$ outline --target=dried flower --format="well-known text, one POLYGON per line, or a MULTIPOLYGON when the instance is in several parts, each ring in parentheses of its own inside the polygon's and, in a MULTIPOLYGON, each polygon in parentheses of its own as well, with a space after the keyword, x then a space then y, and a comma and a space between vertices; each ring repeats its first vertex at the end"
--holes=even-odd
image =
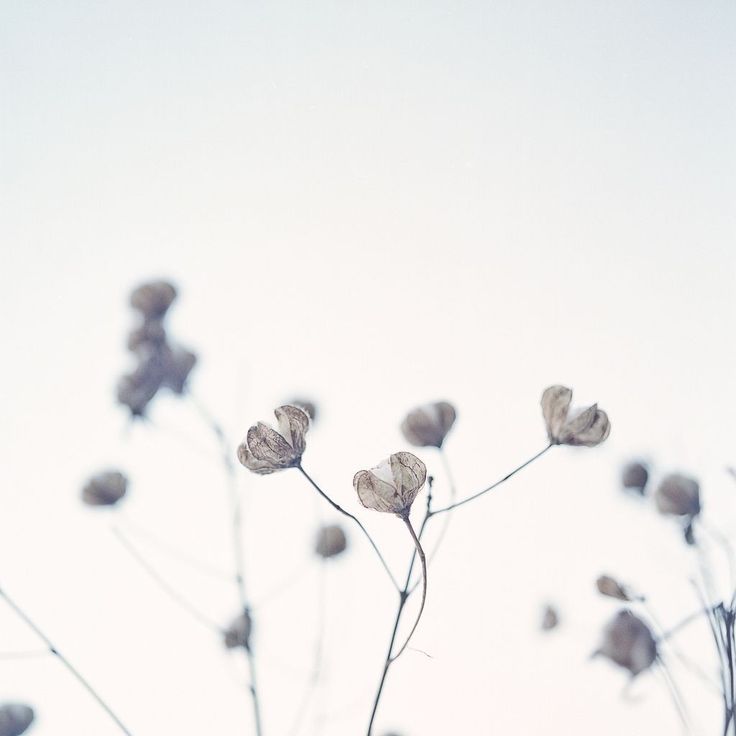
POLYGON ((657 508, 663 514, 692 517, 698 516, 701 509, 699 484, 695 479, 679 474, 672 474, 665 477, 658 486, 654 495, 657 508))
POLYGON ((363 506, 379 511, 397 514, 402 518, 408 516, 412 504, 426 482, 426 466, 420 459, 408 452, 399 452, 393 454, 377 466, 370 470, 361 470, 354 476, 353 485, 363 506))
POLYGON ((602 644, 595 653, 605 656, 619 666, 628 670, 633 677, 650 667, 657 657, 657 645, 653 635, 647 624, 628 610, 622 610, 617 613, 604 629, 602 644))
POLYGON ((225 647, 229 649, 233 649, 239 647, 248 648, 250 644, 250 639, 252 628, 252 620, 249 613, 246 611, 234 619, 225 631, 223 639, 225 647))
POLYGON ((129 351, 136 351, 143 346, 154 347, 164 345, 166 341, 166 331, 160 318, 151 318, 145 319, 143 323, 132 331, 129 335, 127 344, 129 351))
POLYGON ((544 631, 550 631, 558 627, 559 623, 559 614, 555 607, 548 605, 544 607, 541 623, 541 629, 544 631))
POLYGON ((176 288, 169 282, 162 280, 158 280, 142 284, 134 289, 130 297, 130 303, 133 308, 141 312, 145 318, 160 318, 165 314, 177 295, 176 288))
POLYGON ((315 545, 315 551, 317 555, 325 559, 340 555, 346 550, 347 544, 347 539, 344 531, 340 525, 328 525, 322 527, 318 532, 315 545))
POLYGON ((288 404, 303 409, 310 419, 313 424, 317 417, 318 410, 316 404, 308 399, 298 398, 299 399, 294 399, 288 402, 288 404))
POLYGON ((10 703, 0 706, 0 736, 20 736, 28 730, 35 718, 35 714, 33 709, 27 705, 21 704, 10 703))
POLYGON ((564 386, 556 385, 547 388, 543 394, 541 402, 549 439, 552 444, 561 444, 592 447, 602 443, 608 436, 610 432, 610 424, 606 413, 598 408, 595 404, 580 411, 571 413, 570 408, 572 397, 572 390, 564 386))
POLYGON ((623 488, 635 491, 642 495, 644 495, 649 476, 648 468, 640 462, 631 462, 624 467, 621 477, 623 488))
POLYGON ((440 448, 446 436, 452 427, 456 419, 456 411, 450 403, 443 401, 431 403, 416 408, 409 412, 401 424, 401 430, 404 436, 409 443, 416 446, 432 446, 440 448))
POLYGON ((125 495, 127 491, 128 481, 125 475, 118 471, 106 471, 93 476, 84 486, 82 492, 82 499, 85 504, 92 506, 112 506, 119 502, 125 495))
POLYGON ((284 405, 274 411, 278 424, 278 431, 261 422, 251 427, 238 448, 237 455, 240 463, 253 472, 260 474, 267 474, 299 465, 305 448, 305 435, 309 428, 309 417, 303 409, 290 405, 284 405))
POLYGON ((600 575, 596 581, 596 586, 598 590, 602 595, 624 601, 631 601, 633 599, 626 587, 621 584, 611 576, 605 575, 600 575))
POLYGON ((184 393, 189 375, 197 362, 197 356, 192 352, 184 348, 176 346, 165 352, 164 374, 162 385, 168 387, 175 393, 179 395, 184 393))

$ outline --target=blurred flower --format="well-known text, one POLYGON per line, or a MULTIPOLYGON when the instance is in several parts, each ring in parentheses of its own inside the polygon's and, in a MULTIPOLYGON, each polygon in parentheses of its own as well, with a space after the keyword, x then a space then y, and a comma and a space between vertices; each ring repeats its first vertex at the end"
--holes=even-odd
POLYGON ((309 417, 303 409, 288 404, 274 410, 278 425, 278 431, 261 422, 251 427, 237 450, 238 460, 248 469, 258 474, 267 474, 299 465, 305 448, 305 435, 309 428, 309 417))
POLYGON ((114 505, 124 497, 127 491, 128 481, 125 475, 117 471, 106 471, 93 476, 84 486, 82 492, 82 499, 85 504, 92 506, 110 506, 114 505))
POLYGON ((420 459, 408 452, 399 452, 393 454, 377 466, 370 470, 361 470, 354 476, 353 485, 363 506, 379 511, 393 513, 406 518, 416 497, 426 482, 426 467, 420 459))
POLYGON ((241 647, 248 648, 250 644, 250 639, 252 627, 252 621, 248 612, 245 612, 234 619, 225 631, 223 640, 226 648, 231 649, 241 647))
POLYGON ((130 296, 130 303, 133 308, 141 312, 145 318, 160 318, 165 314, 177 295, 175 287, 169 282, 162 280, 158 280, 142 284, 133 290, 130 296))
POLYGON ((447 434, 454 424, 456 417, 456 412, 453 406, 447 402, 441 401, 418 407, 409 412, 401 424, 401 430, 406 440, 411 444, 417 446, 432 446, 440 448, 447 434))
POLYGON ((157 318, 147 319, 139 326, 130 332, 128 339, 127 346, 130 351, 135 351, 144 346, 159 346, 165 344, 166 340, 166 332, 161 319, 157 318))
POLYGON ((606 413, 598 409, 596 404, 579 411, 571 413, 570 408, 572 397, 572 390, 564 386, 556 385, 547 388, 543 394, 541 402, 549 439, 552 444, 561 444, 592 447, 602 443, 608 436, 610 432, 610 424, 606 413))
POLYGON ((603 632, 603 640, 601 645, 595 653, 605 656, 619 666, 628 670, 633 677, 650 667, 657 657, 657 644, 647 624, 628 610, 622 610, 608 623, 603 632))
POLYGON ((127 406, 133 416, 144 416, 148 405, 155 396, 162 384, 165 374, 164 362, 161 357, 160 351, 148 349, 140 355, 138 364, 132 373, 124 375, 117 384, 117 399, 120 404, 127 406))
POLYGON ((631 462, 624 467, 621 478, 623 487, 626 489, 633 490, 644 496, 644 494, 649 476, 648 468, 640 462, 631 462))
POLYGON ((311 423, 312 423, 316 420, 318 411, 316 404, 308 399, 298 398, 299 399, 294 399, 288 402, 288 404, 303 409, 310 419, 311 423))
POLYGON ((672 474, 667 476, 661 481, 654 494, 656 506, 662 514, 692 517, 698 516, 701 509, 699 484, 695 479, 679 474, 672 474))
POLYGON ((337 525, 328 525, 322 527, 319 531, 316 540, 315 547, 315 551, 318 556, 327 559, 339 555, 345 551, 347 546, 347 540, 346 535, 341 526, 337 525))
POLYGON ((179 395, 183 394, 186 387, 187 380, 191 371, 197 363, 197 357, 193 352, 181 347, 175 346, 166 352, 164 360, 164 372, 162 384, 170 389, 175 393, 179 395))
POLYGON ((27 705, 10 703, 0 706, 0 736, 20 736, 27 731, 35 719, 35 715, 33 709, 27 705))
POLYGON ((598 590, 602 595, 624 601, 629 601, 633 600, 630 594, 625 587, 612 577, 607 575, 600 575, 596 581, 596 586, 598 590))
POLYGON ((558 627, 559 623, 559 614, 555 607, 548 605, 544 607, 541 624, 541 629, 544 631, 550 631, 558 627))

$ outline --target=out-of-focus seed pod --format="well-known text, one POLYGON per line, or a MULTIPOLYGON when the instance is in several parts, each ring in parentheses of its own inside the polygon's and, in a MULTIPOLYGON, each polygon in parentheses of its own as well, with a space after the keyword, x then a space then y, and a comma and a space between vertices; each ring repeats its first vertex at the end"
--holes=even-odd
POLYGON ((627 464, 623 469, 621 479, 623 488, 629 490, 634 491, 640 495, 644 495, 649 476, 648 468, 643 463, 635 461, 627 464))
POLYGON ((693 519, 691 518, 688 523, 684 526, 683 531, 683 536, 685 543, 689 546, 694 546, 696 543, 695 535, 693 526, 693 519))
POLYGON ((354 476, 353 484, 362 505, 378 511, 394 513, 403 518, 407 516, 416 497, 426 483, 426 466, 419 458, 408 452, 399 452, 393 454, 377 466, 370 470, 361 470, 354 476))
POLYGON ((347 546, 347 538, 345 533, 341 526, 335 524, 323 526, 319 531, 316 538, 315 547, 315 551, 317 555, 325 559, 337 556, 344 552, 347 546))
POLYGON ((647 624, 628 610, 622 610, 605 626, 601 645, 595 654, 604 656, 628 671, 634 677, 649 668, 657 658, 657 643, 647 624))
POLYGON ((431 446, 440 448, 456 419, 456 410, 451 404, 445 401, 440 401, 418 407, 409 412, 401 424, 401 430, 406 440, 414 446, 431 446))
POLYGON ((607 414, 598 408, 597 403, 578 412, 571 412, 572 390, 564 386, 556 385, 547 388, 543 393, 541 403, 549 439, 552 444, 561 444, 591 447, 596 446, 601 443, 610 435, 610 424, 607 414))
POLYGON ((128 481, 125 475, 118 471, 106 471, 98 474, 89 479, 83 488, 82 493, 82 499, 85 504, 92 506, 111 506, 117 504, 125 495, 127 491, 128 481))
POLYGON ((602 595, 624 601, 632 601, 633 599, 627 588, 612 577, 607 575, 600 575, 596 581, 596 586, 598 590, 602 595))
POLYGON ((197 357, 193 352, 177 346, 170 349, 168 352, 164 374, 163 385, 169 388, 175 393, 179 395, 184 393, 189 375, 197 362, 197 357))
POLYGON ((161 320, 157 318, 147 319, 140 325, 131 331, 128 338, 127 346, 129 350, 134 352, 143 347, 158 347, 163 346, 166 342, 166 332, 163 324, 161 320))
POLYGON ((302 398, 297 398, 288 402, 288 404, 302 409, 308 416, 310 420, 310 423, 314 423, 318 414, 318 409, 316 403, 310 400, 302 398))
POLYGON ((260 422, 249 429, 245 438, 238 447, 237 456, 242 465, 258 474, 267 474, 299 465, 305 446, 305 435, 309 428, 309 417, 303 409, 295 406, 285 405, 274 410, 277 419, 279 430, 277 431, 265 424, 260 422))
POLYGON ((20 736, 25 733, 35 720, 35 714, 33 709, 25 704, 10 703, 0 706, 0 736, 20 736))
POLYGON ((543 610, 541 622, 540 626, 543 631, 550 631, 556 629, 559 625, 559 614, 556 608, 551 605, 547 605, 543 610))
POLYGON ((690 517, 696 517, 701 512, 700 491, 699 483, 693 478, 679 474, 672 474, 665 477, 658 486, 654 495, 657 508, 663 514, 690 517))
POLYGON ((157 280, 142 284, 133 290, 130 297, 130 303, 133 308, 142 313, 145 318, 161 318, 167 311, 177 296, 176 288, 169 282, 162 280, 157 280))
POLYGON ((250 644, 250 639, 252 628, 252 620, 248 612, 244 613, 236 617, 227 628, 224 633, 223 641, 226 648, 231 649, 241 647, 248 648, 250 644))

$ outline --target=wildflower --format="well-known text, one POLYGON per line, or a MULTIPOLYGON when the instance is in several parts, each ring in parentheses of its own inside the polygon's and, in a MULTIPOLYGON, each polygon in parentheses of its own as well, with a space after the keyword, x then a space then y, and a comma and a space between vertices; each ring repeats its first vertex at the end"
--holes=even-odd
POLYGON ((345 551, 347 546, 347 540, 346 535, 341 526, 337 525, 328 525, 322 527, 319 531, 316 540, 315 547, 315 551, 318 556, 327 559, 339 555, 345 551))
POLYGON ((456 411, 450 403, 441 401, 418 407, 409 412, 401 424, 401 430, 406 440, 411 444, 417 446, 432 446, 440 448, 446 436, 452 427, 456 418, 456 411))
POLYGON ((403 518, 408 517, 411 506, 426 482, 426 467, 420 459, 408 452, 399 452, 393 454, 377 466, 370 470, 361 470, 354 476, 353 484, 362 506, 379 511, 394 513, 403 518))
POLYGON ((699 515, 701 509, 699 484, 695 479, 679 474, 672 474, 665 477, 658 486, 654 495, 656 505, 661 514, 691 517, 699 515))
POLYGON ((558 627, 559 623, 559 615, 556 609, 550 605, 544 607, 541 624, 541 629, 544 631, 550 631, 558 627))
POLYGON ((169 282, 162 280, 158 280, 142 284, 133 290, 130 297, 130 303, 133 308, 142 313, 145 318, 161 318, 167 311, 177 296, 176 288, 169 282))
POLYGON ((250 638, 252 627, 252 621, 249 612, 246 611, 234 619, 224 632, 223 638, 224 644, 227 649, 234 649, 239 647, 248 648, 250 645, 250 638))
POLYGON ((624 601, 631 601, 633 599, 626 587, 621 584, 611 576, 605 575, 600 575, 596 581, 596 586, 598 590, 602 595, 624 601))
POLYGON ((649 476, 648 468, 640 462, 631 462, 624 467, 621 478, 622 484, 625 489, 636 491, 639 495, 644 495, 649 476))
POLYGON ((0 706, 0 736, 20 736, 28 730, 35 718, 35 714, 32 708, 23 704, 10 703, 0 706))
POLYGON ((657 645, 653 635, 647 624, 628 610, 622 610, 612 619, 604 629, 602 644, 594 654, 599 654, 604 656, 631 673, 633 678, 651 666, 657 657, 657 645))
POLYGON ((543 394, 541 402, 549 439, 552 444, 561 444, 592 447, 602 443, 608 436, 610 432, 610 425, 607 414, 598 408, 597 403, 578 412, 570 413, 570 406, 572 398, 572 390, 564 386, 556 385, 547 388, 543 394))
POLYGON ((260 422, 250 428, 237 450, 237 456, 242 465, 258 474, 268 474, 276 471, 299 466, 305 449, 305 435, 309 428, 309 417, 303 409, 290 405, 278 407, 274 412, 278 423, 278 431, 260 422))
POLYGON ((93 476, 84 486, 82 492, 82 499, 85 504, 92 506, 112 506, 119 502, 125 495, 127 491, 128 481, 125 475, 118 471, 106 471, 93 476))

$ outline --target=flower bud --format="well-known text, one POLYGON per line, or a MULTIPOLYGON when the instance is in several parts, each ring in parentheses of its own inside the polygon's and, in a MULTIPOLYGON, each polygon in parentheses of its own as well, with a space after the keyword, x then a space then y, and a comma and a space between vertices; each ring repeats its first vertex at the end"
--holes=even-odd
POLYGON ((447 434, 452 427, 456 419, 456 411, 450 403, 441 401, 418 407, 409 412, 401 424, 401 430, 406 440, 414 446, 432 446, 440 448, 447 434))
POLYGON ((322 527, 318 532, 315 545, 315 551, 317 555, 325 559, 337 556, 344 552, 347 546, 347 540, 346 535, 341 526, 337 525, 328 525, 322 527))
POLYGON ((234 619, 225 631, 223 639, 224 644, 227 649, 234 649, 239 647, 248 648, 250 644, 250 639, 252 627, 252 621, 249 613, 247 611, 234 619))
POLYGON ((596 581, 596 586, 598 590, 602 595, 624 601, 629 601, 633 600, 630 594, 625 587, 612 577, 607 575, 600 575, 596 581))
POLYGON ((177 295, 175 287, 169 282, 162 280, 158 280, 142 284, 133 290, 130 297, 130 303, 133 308, 142 313, 145 318, 159 318, 164 316, 170 306, 173 302, 177 295))
POLYGON ((92 506, 112 506, 119 502, 125 495, 127 491, 128 481, 125 475, 117 471, 106 471, 93 476, 84 486, 82 492, 82 499, 85 504, 92 506))
POLYGON ((267 474, 299 465, 305 448, 305 435, 309 428, 309 418, 304 410, 292 405, 285 405, 274 410, 278 425, 278 431, 265 424, 260 422, 250 428, 237 450, 237 456, 242 465, 258 474, 267 474))
POLYGON ((647 624, 628 610, 622 610, 612 619, 604 629, 602 644, 595 653, 604 656, 623 668, 628 670, 633 677, 650 667, 657 658, 657 644, 647 624))
POLYGON ((572 398, 572 390, 564 386, 556 385, 547 388, 543 394, 541 402, 549 439, 552 444, 561 444, 591 447, 596 446, 604 441, 610 433, 610 424, 606 413, 598 408, 596 404, 576 412, 569 412, 572 398))
POLYGON ((679 474, 672 474, 667 476, 661 481, 654 494, 656 505, 661 514, 693 517, 697 516, 701 509, 699 484, 695 479, 679 474))
POLYGON ((412 504, 426 482, 426 466, 420 459, 408 452, 399 452, 393 454, 377 466, 370 470, 361 470, 354 476, 353 484, 362 506, 379 511, 394 513, 403 518, 408 516, 412 504))
POLYGON ((35 719, 35 715, 33 709, 27 705, 21 704, 10 703, 0 706, 0 736, 20 736, 27 731, 35 719))
POLYGON ((631 462, 625 466, 622 472, 621 479, 623 488, 634 491, 642 495, 644 495, 649 476, 648 468, 640 462, 631 462))
POLYGON ((541 623, 541 629, 544 631, 550 631, 558 627, 559 623, 559 615, 555 607, 548 605, 544 607, 541 623))

